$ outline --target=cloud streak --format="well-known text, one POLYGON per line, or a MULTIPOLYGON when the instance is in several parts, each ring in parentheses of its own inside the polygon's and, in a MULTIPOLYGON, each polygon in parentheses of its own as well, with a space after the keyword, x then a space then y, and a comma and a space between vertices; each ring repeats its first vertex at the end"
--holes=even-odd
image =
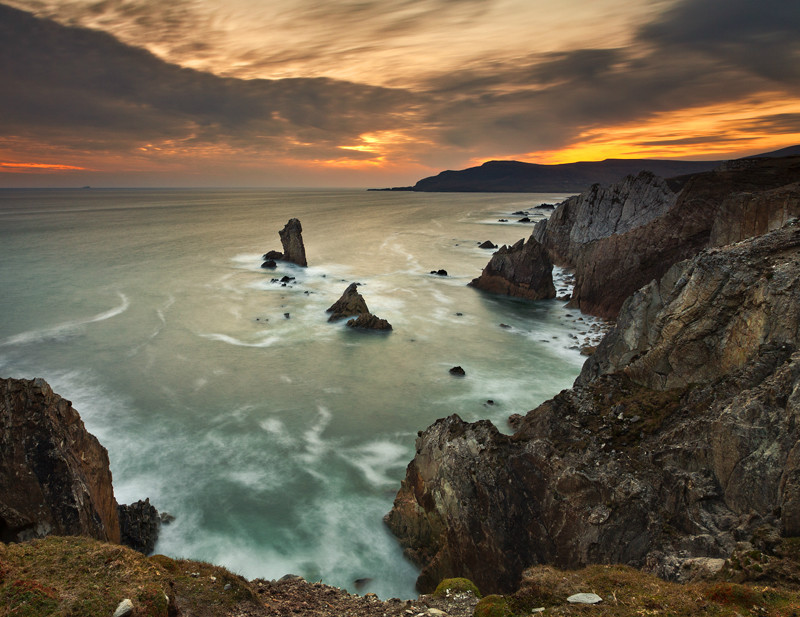
MULTIPOLYGON (((215 73, 171 63, 148 51, 119 41, 146 31, 152 46, 166 48, 165 57, 195 57, 197 65, 219 59, 217 45, 229 38, 231 24, 240 22, 206 0, 181 0, 171 3, 111 0, 90 4, 76 0, 37 0, 29 3, 39 14, 59 13, 58 23, 0 4, 0 79, 11 86, 0 92, 0 154, 6 169, 32 164, 94 168, 95 164, 139 170, 215 169, 237 183, 235 168, 287 170, 293 166, 308 174, 347 169, 403 174, 402 184, 442 167, 462 167, 475 160, 516 156, 535 160, 538 152, 568 151, 583 142, 592 147, 580 152, 614 154, 626 135, 629 150, 645 152, 717 152, 755 149, 768 135, 785 136, 782 146, 800 140, 800 6, 781 0, 659 0, 648 4, 648 11, 628 15, 628 35, 616 37, 618 45, 506 50, 482 55, 474 43, 466 51, 457 45, 443 58, 417 58, 408 65, 425 64, 425 71, 384 79, 404 86, 374 86, 362 80, 318 76, 272 79, 235 77, 232 68, 215 73), (106 29, 113 34, 63 24, 71 23, 106 29), (713 134, 723 127, 728 137, 713 134)), ((296 46, 249 50, 244 75, 262 66, 304 66, 316 62, 326 68, 352 56, 369 57, 370 53, 398 55, 417 33, 430 33, 433 21, 446 30, 457 24, 470 33, 504 9, 525 7, 516 0, 402 0, 389 9, 376 0, 321 3, 314 0, 287 0, 271 5, 284 37, 296 36, 296 46)), ((596 0, 606 8, 618 5, 618 0, 596 0)), ((280 173, 266 181, 280 182, 280 173)))

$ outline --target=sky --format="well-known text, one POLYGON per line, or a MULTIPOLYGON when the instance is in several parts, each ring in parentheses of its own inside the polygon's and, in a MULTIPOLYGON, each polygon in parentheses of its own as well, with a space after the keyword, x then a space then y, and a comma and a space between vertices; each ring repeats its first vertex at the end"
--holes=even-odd
POLYGON ((728 159, 800 144, 800 0, 271 0, 0 0, 0 187, 57 186, 383 187, 408 185, 445 169, 461 169, 499 158, 547 164, 613 158, 728 159))

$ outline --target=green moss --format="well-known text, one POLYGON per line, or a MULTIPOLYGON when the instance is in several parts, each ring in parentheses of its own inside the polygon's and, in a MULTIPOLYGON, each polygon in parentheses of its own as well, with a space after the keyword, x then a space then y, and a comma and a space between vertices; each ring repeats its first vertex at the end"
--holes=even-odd
POLYGON ((59 602, 58 595, 55 589, 45 587, 35 580, 21 580, 5 581, 0 588, 0 606, 6 607, 8 614, 23 617, 37 617, 53 613, 58 606, 59 602))
POLYGON ((472 592, 476 597, 481 598, 481 595, 477 587, 473 582, 466 578, 449 578, 441 581, 433 593, 433 595, 441 597, 448 595, 448 593, 455 593, 472 592))
POLYGON ((513 613, 506 598, 499 595, 489 595, 479 601, 474 610, 473 617, 513 617, 513 613))

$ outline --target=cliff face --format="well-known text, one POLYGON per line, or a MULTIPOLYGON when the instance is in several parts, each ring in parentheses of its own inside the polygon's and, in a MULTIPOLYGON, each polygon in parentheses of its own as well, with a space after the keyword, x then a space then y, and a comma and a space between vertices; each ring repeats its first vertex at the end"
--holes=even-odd
POLYGON ((20 541, 50 534, 65 535, 82 535, 118 543, 120 539, 120 529, 107 452, 94 436, 87 432, 78 414, 68 401, 55 394, 44 380, 0 379, 0 541, 20 541))
POLYGON ((469 285, 489 292, 534 300, 556 297, 556 292, 552 277, 552 265, 545 250, 532 236, 527 242, 520 240, 511 247, 503 246, 495 253, 479 277, 471 281, 469 285))
POLYGON ((490 422, 466 423, 455 416, 438 421, 418 436, 417 452, 386 521, 413 559, 423 567, 418 583, 423 592, 445 576, 467 576, 487 592, 512 590, 525 567, 545 563, 572 568, 590 563, 621 562, 673 577, 689 557, 727 557, 738 543, 773 534, 796 535, 800 530, 800 358, 797 350, 800 297, 800 225, 794 224, 763 237, 707 252, 673 268, 668 275, 627 302, 617 328, 601 346, 575 386, 527 414, 511 436, 501 435, 490 422))
MULTIPOLYGON (((564 256, 565 263, 575 267, 576 282, 571 304, 582 311, 604 317, 615 317, 625 299, 640 287, 660 278, 676 262, 695 255, 704 248, 734 242, 778 228, 791 218, 800 215, 800 157, 781 159, 754 159, 735 166, 693 176, 680 189, 675 205, 649 223, 593 240, 572 248, 564 256)), ((545 236, 544 246, 556 245, 553 251, 562 250, 564 232, 556 227, 552 241, 549 223, 535 234, 545 236)), ((654 209, 661 210, 660 202, 655 202, 654 209)), ((648 202, 642 202, 645 209, 648 202)))
POLYGON ((677 195, 670 189, 665 180, 649 172, 644 171, 635 176, 627 176, 622 181, 607 186, 595 184, 589 190, 560 203, 549 219, 538 222, 534 229, 534 236, 547 250, 553 261, 560 265, 574 265, 580 247, 586 243, 616 234, 621 234, 646 224, 668 212, 676 203, 677 195))

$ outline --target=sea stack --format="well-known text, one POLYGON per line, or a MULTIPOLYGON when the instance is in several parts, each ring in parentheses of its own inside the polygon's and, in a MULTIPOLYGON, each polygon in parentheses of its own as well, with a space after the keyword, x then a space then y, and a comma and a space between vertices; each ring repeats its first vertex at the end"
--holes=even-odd
POLYGON ((291 218, 279 233, 283 248, 283 260, 291 262, 303 267, 307 266, 306 254, 302 237, 302 226, 298 218, 291 218))
POLYGON ((346 317, 357 317, 361 315, 369 315, 369 310, 363 297, 357 290, 358 283, 351 283, 339 299, 326 311, 331 314, 328 321, 331 322, 339 320, 346 317))
POLYGON ((526 242, 522 239, 511 247, 503 246, 494 254, 480 276, 469 283, 469 285, 489 292, 534 300, 554 298, 556 293, 552 277, 553 266, 543 246, 532 237, 526 242))

